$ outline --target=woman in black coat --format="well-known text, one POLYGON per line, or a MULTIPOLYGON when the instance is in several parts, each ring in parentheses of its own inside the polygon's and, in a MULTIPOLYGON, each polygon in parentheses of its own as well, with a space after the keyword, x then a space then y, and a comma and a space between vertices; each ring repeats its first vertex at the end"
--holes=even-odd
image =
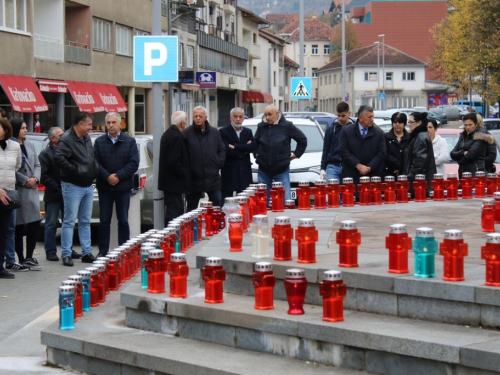
POLYGON ((405 128, 407 121, 407 117, 405 113, 397 112, 391 116, 392 129, 384 135, 386 143, 386 154, 384 176, 392 176, 397 177, 403 169, 403 152, 410 142, 410 136, 405 128))
POLYGON ((425 174, 428 185, 427 190, 427 195, 429 195, 431 187, 431 183, 436 172, 436 168, 432 142, 427 132, 427 127, 428 121, 426 112, 414 112, 409 116, 410 134, 410 143, 404 151, 403 174, 408 176, 408 180, 410 183, 410 191, 413 198, 414 194, 412 184, 417 174, 425 174))
POLYGON ((459 164, 459 177, 461 178, 463 172, 470 172, 474 178, 476 172, 481 171, 485 172, 485 158, 487 147, 487 142, 484 140, 482 131, 479 127, 477 117, 475 113, 469 113, 463 117, 464 130, 460 135, 459 140, 450 154, 451 158, 459 164))

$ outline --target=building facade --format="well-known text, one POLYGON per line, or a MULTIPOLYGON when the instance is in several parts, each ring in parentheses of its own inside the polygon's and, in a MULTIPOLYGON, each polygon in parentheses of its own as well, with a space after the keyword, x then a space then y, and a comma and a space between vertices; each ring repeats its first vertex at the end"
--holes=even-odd
MULTIPOLYGON (((382 65, 382 49, 374 45, 350 51, 346 55, 346 86, 347 100, 354 114, 361 105, 369 105, 377 109, 394 108, 411 108, 417 106, 427 106, 427 93, 431 88, 426 86, 425 73, 426 64, 422 61, 404 53, 390 46, 385 46, 385 66, 382 65), (385 100, 380 100, 380 94, 385 94, 385 100)), ((336 106, 342 99, 342 82, 341 78, 342 64, 341 58, 337 58, 328 64, 318 69, 319 87, 318 94, 319 102, 318 111, 336 112, 336 106)))

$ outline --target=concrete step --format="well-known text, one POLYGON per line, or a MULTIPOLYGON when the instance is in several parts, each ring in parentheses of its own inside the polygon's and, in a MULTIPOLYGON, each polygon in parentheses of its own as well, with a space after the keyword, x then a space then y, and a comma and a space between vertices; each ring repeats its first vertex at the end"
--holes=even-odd
POLYGON ((284 213, 268 213, 270 225, 274 224, 274 217, 284 214, 291 217, 292 225, 296 229, 299 217, 314 217, 319 234, 316 250, 316 264, 297 264, 297 241, 292 241, 292 261, 273 261, 273 240, 270 246, 270 258, 259 259, 251 257, 251 237, 246 233, 243 242, 243 252, 229 252, 229 247, 221 235, 211 238, 197 255, 197 268, 202 269, 206 258, 212 256, 221 257, 226 274, 225 291, 250 296, 255 292, 251 279, 254 264, 259 261, 272 262, 276 278, 275 299, 286 300, 283 282, 287 269, 297 267, 305 269, 309 284, 306 299, 308 304, 322 306, 318 288, 325 270, 333 269, 342 271, 348 290, 345 307, 350 310, 460 325, 500 328, 500 288, 485 286, 485 267, 481 255, 481 246, 485 246, 485 236, 479 225, 479 211, 480 200, 398 204, 394 205, 346 207, 338 209, 303 211, 286 209, 284 213), (409 236, 414 238, 416 228, 422 226, 434 227, 436 240, 441 243, 445 229, 463 229, 465 241, 469 244, 469 255, 465 259, 465 282, 447 282, 442 280, 443 270, 443 256, 436 255, 436 278, 424 279, 414 277, 414 253, 409 251, 409 273, 398 275, 388 273, 388 251, 385 247, 385 240, 389 232, 389 224, 407 223, 409 236), (338 267, 339 251, 335 239, 341 220, 355 219, 363 239, 358 251, 359 268, 342 268, 338 267))
POLYGON ((500 370, 500 333, 496 331, 375 314, 345 311, 345 322, 332 323, 322 322, 322 308, 315 305, 307 305, 305 316, 292 316, 287 314, 288 304, 283 301, 275 301, 275 310, 259 311, 254 309, 254 298, 228 293, 224 295, 225 303, 213 305, 204 303, 204 291, 194 286, 189 287, 189 297, 185 299, 172 299, 166 294, 153 295, 145 293, 138 285, 132 285, 121 294, 121 302, 126 308, 126 326, 208 342, 219 345, 287 356, 293 358, 382 374, 498 374, 500 370))
POLYGON ((49 363, 90 374, 134 374, 149 375, 153 374, 192 375, 240 374, 245 375, 288 375, 294 373, 308 375, 365 375, 367 372, 339 368, 307 361, 257 352, 218 344, 212 344, 168 334, 139 330, 124 326, 125 308, 119 305, 119 294, 109 296, 106 303, 94 309, 78 320, 75 331, 61 331, 55 323, 42 332, 41 343, 47 346, 47 359, 49 363))

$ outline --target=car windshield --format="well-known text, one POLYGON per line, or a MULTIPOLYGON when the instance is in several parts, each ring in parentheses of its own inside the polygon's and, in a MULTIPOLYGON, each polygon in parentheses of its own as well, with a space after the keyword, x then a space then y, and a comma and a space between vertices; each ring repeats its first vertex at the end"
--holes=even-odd
MULTIPOLYGON (((315 126, 305 125, 294 125, 304 133, 307 138, 307 147, 306 152, 322 152, 323 148, 323 136, 319 128, 315 126)), ((257 128, 257 125, 243 125, 250 129, 254 135, 257 128)), ((293 151, 296 147, 296 143, 293 139, 291 142, 291 148, 293 151)))
MULTIPOLYGON (((457 143, 459 139, 459 134, 441 134, 440 136, 447 141, 448 151, 451 152, 457 143)), ((498 148, 498 144, 497 146, 497 157, 496 155, 495 163, 500 163, 500 154, 498 148)))

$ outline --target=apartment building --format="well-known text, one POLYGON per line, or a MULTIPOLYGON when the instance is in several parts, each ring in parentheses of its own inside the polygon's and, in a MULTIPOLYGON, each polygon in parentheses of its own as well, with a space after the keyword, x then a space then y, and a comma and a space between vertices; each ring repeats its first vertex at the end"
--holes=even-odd
MULTIPOLYGON (((426 86, 425 73, 426 63, 391 46, 385 46, 385 70, 382 64, 382 49, 374 45, 350 51, 346 54, 346 86, 347 100, 351 106, 354 114, 361 105, 369 105, 379 109, 392 107, 399 108, 410 108, 427 105, 427 91, 436 88, 426 86), (383 104, 379 99, 379 94, 385 92, 386 98, 383 104)), ((319 84, 318 91, 318 111, 335 112, 337 104, 342 100, 342 82, 341 78, 342 66, 342 59, 339 57, 328 64, 319 68, 318 73, 319 84)))

